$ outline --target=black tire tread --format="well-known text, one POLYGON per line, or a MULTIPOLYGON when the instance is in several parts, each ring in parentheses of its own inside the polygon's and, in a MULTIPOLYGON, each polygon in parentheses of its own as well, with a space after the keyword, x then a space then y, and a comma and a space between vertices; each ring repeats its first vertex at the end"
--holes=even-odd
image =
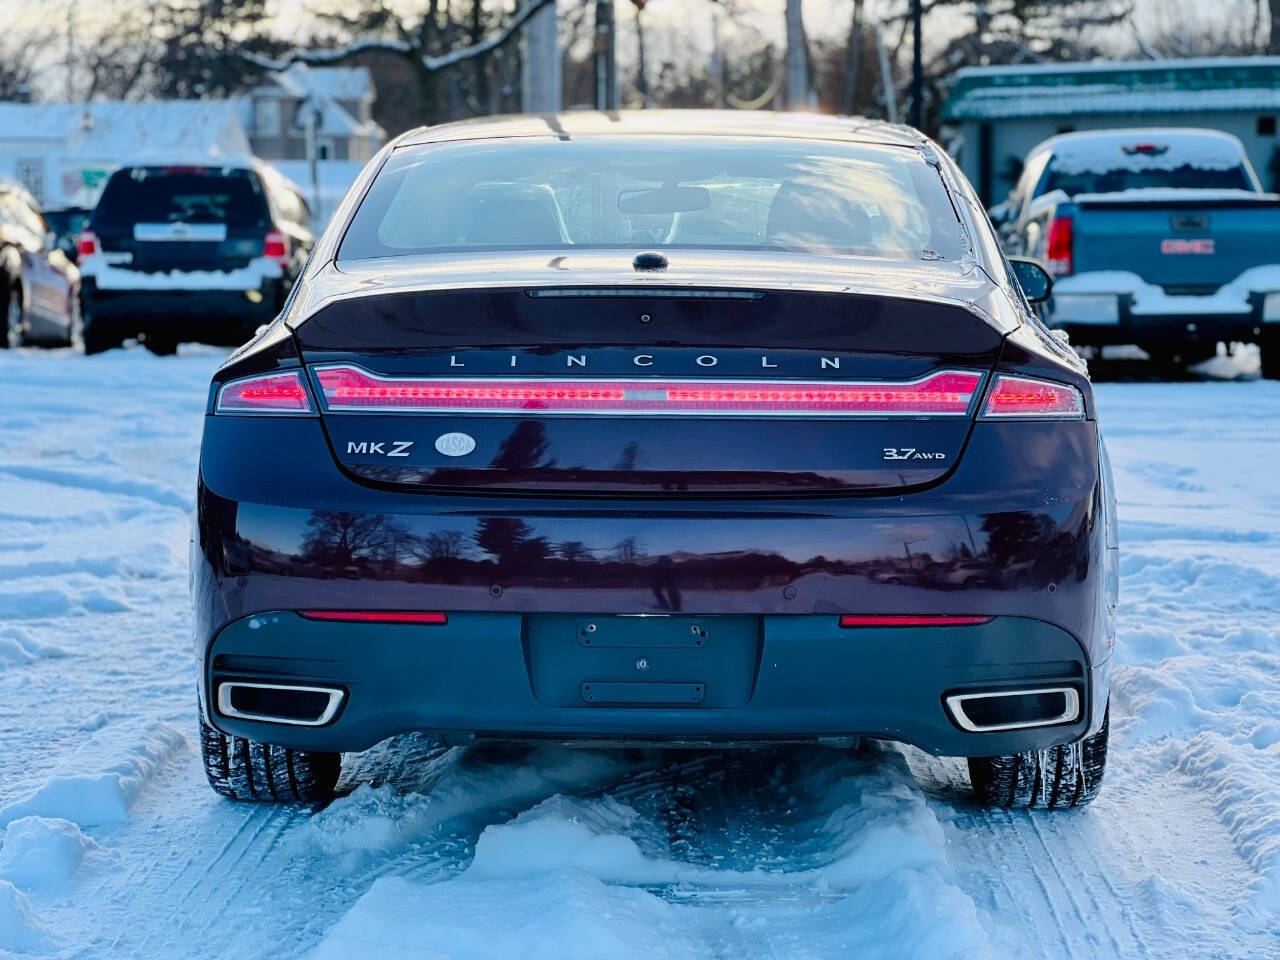
POLYGON ((340 771, 340 754, 296 750, 239 737, 228 737, 212 727, 201 717, 200 722, 203 765, 211 787, 219 795, 237 801, 271 803, 322 803, 332 799, 340 771))
POLYGON ((1109 709, 1102 726, 1098 732, 1079 741, 1038 751, 1029 751, 1009 756, 968 758, 971 785, 978 800, 984 805, 1005 808, 1048 809, 1065 809, 1086 805, 1098 796, 1105 771, 1109 732, 1109 709))
POLYGON ((1261 378, 1280 381, 1280 330, 1266 329, 1260 338, 1259 346, 1261 366, 1261 378))

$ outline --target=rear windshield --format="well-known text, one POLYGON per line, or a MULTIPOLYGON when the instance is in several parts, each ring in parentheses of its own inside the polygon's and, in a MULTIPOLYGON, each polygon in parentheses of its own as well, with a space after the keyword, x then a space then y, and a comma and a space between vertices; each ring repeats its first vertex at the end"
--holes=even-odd
POLYGON ((224 223, 231 227, 265 227, 268 217, 268 208, 259 179, 252 171, 239 169, 170 167, 139 167, 120 170, 113 174, 104 190, 94 215, 94 227, 100 231, 142 223, 224 223))
POLYGON ((1062 190, 1069 195, 1118 192, 1131 189, 1163 188, 1196 189, 1235 189, 1252 191, 1252 187, 1242 167, 1223 170, 1212 170, 1189 165, 1183 165, 1172 169, 1133 170, 1120 168, 1098 172, 1062 172, 1049 168, 1047 181, 1040 193, 1062 190))
POLYGON ((1119 134, 1062 143, 1055 150, 1036 195, 1062 190, 1069 195, 1118 192, 1134 189, 1235 189, 1252 191, 1254 186, 1242 162, 1238 144, 1222 138, 1154 131, 1145 139, 1127 139, 1119 134))
POLYGON ((780 250, 902 259, 959 259, 969 247, 939 174, 914 149, 808 141, 621 137, 567 141, 486 141, 404 148, 393 153, 361 204, 339 248, 339 260, 505 249, 648 249, 666 247, 780 250))

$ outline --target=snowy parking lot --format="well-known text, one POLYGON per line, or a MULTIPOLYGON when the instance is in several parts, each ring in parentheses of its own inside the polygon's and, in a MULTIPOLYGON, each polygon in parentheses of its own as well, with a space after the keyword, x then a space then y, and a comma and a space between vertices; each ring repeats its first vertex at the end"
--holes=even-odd
POLYGON ((341 797, 324 810, 238 806, 214 797, 199 766, 187 591, 187 549, 199 434, 208 378, 223 354, 203 349, 161 359, 136 349, 87 358, 64 351, 0 351, 0 954, 104 958, 247 957, 611 958, 1280 957, 1280 382, 1101 383, 1097 397, 1116 472, 1124 558, 1110 767, 1100 800, 1084 810, 1056 814, 982 811, 968 801, 962 763, 876 743, 853 755, 820 748, 669 754, 550 749, 436 749, 426 739, 400 738, 347 763, 341 797))

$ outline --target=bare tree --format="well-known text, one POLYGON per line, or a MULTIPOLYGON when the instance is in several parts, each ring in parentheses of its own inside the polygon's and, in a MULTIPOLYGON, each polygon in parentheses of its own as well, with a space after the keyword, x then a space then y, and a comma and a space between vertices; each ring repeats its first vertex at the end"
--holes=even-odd
POLYGON ((39 53, 42 47, 51 42, 52 38, 48 33, 24 35, 11 32, 0 40, 0 100, 33 100, 39 53))
POLYGON ((75 61, 67 64, 68 73, 73 76, 78 73, 84 76, 84 86, 76 95, 86 100, 98 98, 122 100, 150 92, 152 65, 161 53, 159 32, 163 5, 149 4, 122 8, 109 29, 103 31, 76 53, 75 61))
MULTIPOLYGON (((438 77, 444 71, 463 63, 497 53, 514 38, 526 22, 554 0, 527 0, 498 28, 481 39, 474 39, 480 28, 474 22, 469 30, 458 30, 452 16, 452 4, 429 0, 421 14, 404 13, 400 5, 392 6, 385 0, 374 0, 357 6, 355 13, 328 14, 325 19, 349 38, 330 47, 294 50, 272 56, 246 49, 241 56, 261 70, 280 71, 295 63, 314 65, 335 65, 353 62, 368 54, 377 53, 398 59, 413 72, 428 120, 433 120, 438 109, 438 77), (469 42, 459 46, 453 41, 463 35, 469 42)), ((479 16, 473 9, 472 19, 479 16)))

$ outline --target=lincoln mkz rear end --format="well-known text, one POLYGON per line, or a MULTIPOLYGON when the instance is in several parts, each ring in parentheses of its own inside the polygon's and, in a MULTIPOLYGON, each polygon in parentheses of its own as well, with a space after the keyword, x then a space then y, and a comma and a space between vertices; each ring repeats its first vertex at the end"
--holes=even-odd
POLYGON ((205 762, 216 791, 240 799, 324 800, 337 782, 340 755, 413 730, 459 745, 487 739, 681 746, 888 739, 967 759, 977 796, 997 805, 1072 806, 1095 796, 1104 767, 1117 569, 1113 496, 1086 369, 1036 322, 1021 288, 1044 278, 1031 263, 1007 264, 971 189, 935 146, 902 128, 847 121, 650 112, 608 119, 590 114, 439 127, 402 136, 372 162, 329 228, 280 319, 221 367, 209 392, 201 461, 193 578, 205 762))

